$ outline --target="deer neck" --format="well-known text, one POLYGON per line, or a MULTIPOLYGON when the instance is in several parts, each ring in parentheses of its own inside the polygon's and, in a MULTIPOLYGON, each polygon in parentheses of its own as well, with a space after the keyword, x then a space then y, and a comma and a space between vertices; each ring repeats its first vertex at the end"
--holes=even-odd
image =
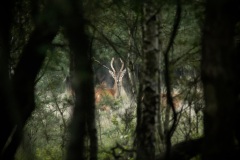
POLYGON ((113 88, 114 93, 114 97, 117 98, 118 94, 117 96, 118 91, 117 80, 115 80, 114 84, 112 90, 113 88))
POLYGON ((120 96, 121 90, 121 83, 120 81, 118 85, 117 80, 115 80, 113 87, 114 93, 114 97, 117 98, 120 96))

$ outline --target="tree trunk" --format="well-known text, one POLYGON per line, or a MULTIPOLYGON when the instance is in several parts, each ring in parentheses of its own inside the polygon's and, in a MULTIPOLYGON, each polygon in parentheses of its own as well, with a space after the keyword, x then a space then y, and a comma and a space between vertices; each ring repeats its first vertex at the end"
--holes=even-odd
POLYGON ((137 88, 136 90, 137 83, 136 76, 135 72, 136 74, 135 66, 134 66, 136 59, 133 52, 134 43, 133 42, 133 34, 131 30, 130 28, 128 32, 129 39, 128 43, 129 47, 128 45, 129 48, 127 60, 128 64, 127 67, 127 71, 130 83, 131 89, 131 98, 128 98, 132 100, 133 99, 135 103, 137 101, 136 94, 137 88))
MULTIPOLYGON (((3 64, 3 70, 1 70, 1 76, 3 76, 3 80, 0 89, 1 89, 0 94, 4 100, 0 99, 3 106, 1 114, 5 114, 0 116, 1 118, 1 127, 4 129, 0 136, 1 137, 0 144, 1 155, 0 159, 5 159, 9 160, 13 159, 17 149, 21 141, 22 132, 25 124, 30 116, 32 112, 35 108, 34 92, 35 88, 35 81, 38 74, 44 61, 46 54, 46 52, 51 42, 57 33, 58 29, 58 25, 51 22, 51 26, 48 20, 43 18, 36 25, 35 29, 31 35, 28 43, 24 48, 22 53, 21 58, 18 63, 14 74, 11 80, 10 80, 8 72, 9 63, 8 62, 8 57, 10 51, 9 49, 1 50, 1 59, 2 57, 6 60, 3 64)), ((41 13, 48 15, 49 11, 54 12, 53 4, 46 8, 41 13)), ((10 45, 8 39, 1 39, 2 42, 5 41, 5 48, 10 45)), ((9 35, 4 35, 10 37, 10 33, 8 31, 11 29, 6 27, 5 30, 9 35)), ((5 32, 4 31, 3 28, 1 28, 1 32, 5 32)))
POLYGON ((71 58, 73 66, 73 75, 72 86, 74 91, 75 101, 73 116, 71 124, 71 137, 69 146, 67 152, 67 159, 70 160, 86 159, 95 160, 97 159, 97 133, 95 121, 94 88, 93 78, 93 74, 91 60, 91 52, 90 43, 87 35, 85 32, 85 20, 82 13, 82 9, 76 1, 66 2, 66 3, 71 9, 64 17, 65 26, 67 38, 69 39, 70 46, 72 53, 71 58), (86 145, 88 140, 90 140, 90 146, 86 145))
POLYGON ((235 138, 234 131, 234 122, 236 118, 235 111, 235 103, 238 95, 235 92, 235 75, 240 73, 234 73, 234 59, 235 55, 234 48, 234 33, 236 22, 235 16, 239 14, 237 11, 240 3, 236 0, 214 0, 206 2, 206 13, 205 22, 203 30, 202 49, 202 79, 204 90, 204 96, 206 104, 204 115, 204 133, 205 137, 202 158, 207 160, 212 159, 240 159, 234 156, 240 157, 236 152, 235 138))
POLYGON ((156 124, 155 120, 156 116, 156 110, 159 102, 158 83, 157 85, 158 79, 158 75, 159 77, 158 71, 159 63, 158 65, 159 55, 159 48, 158 43, 159 45, 158 30, 156 10, 154 7, 154 1, 145 1, 143 4, 143 51, 143 75, 141 81, 143 87, 142 88, 143 97, 141 105, 142 111, 141 116, 141 121, 137 120, 142 124, 138 124, 139 128, 137 128, 137 159, 141 160, 145 160, 147 159, 151 160, 155 159, 155 137, 156 131, 155 133, 156 124))

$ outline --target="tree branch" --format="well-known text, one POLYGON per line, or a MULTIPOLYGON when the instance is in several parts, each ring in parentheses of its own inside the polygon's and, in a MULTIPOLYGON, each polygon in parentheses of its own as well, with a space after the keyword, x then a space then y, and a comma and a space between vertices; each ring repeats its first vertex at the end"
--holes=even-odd
POLYGON ((168 55, 170 50, 173 45, 175 38, 177 34, 178 28, 180 23, 181 15, 181 5, 180 0, 177 0, 177 6, 175 18, 172 32, 167 48, 164 54, 165 70, 165 80, 167 92, 167 102, 170 106, 172 108, 174 121, 173 122, 171 127, 167 133, 166 142, 166 144, 167 148, 166 153, 167 158, 170 152, 171 146, 171 137, 175 130, 177 122, 177 113, 176 113, 173 101, 173 98, 171 94, 171 83, 169 69, 169 55, 168 55))

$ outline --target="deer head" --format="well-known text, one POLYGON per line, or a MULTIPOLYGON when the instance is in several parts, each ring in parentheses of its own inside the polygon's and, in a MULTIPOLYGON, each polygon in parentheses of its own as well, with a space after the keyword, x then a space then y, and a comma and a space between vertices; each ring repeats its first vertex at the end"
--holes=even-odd
POLYGON ((120 69, 117 73, 113 65, 114 59, 115 58, 112 58, 111 62, 110 66, 111 64, 111 69, 113 70, 109 70, 109 72, 113 78, 114 80, 114 84, 112 90, 113 88, 114 93, 114 97, 117 98, 121 95, 122 81, 122 79, 126 72, 126 69, 122 69, 124 68, 124 63, 120 57, 121 67, 120 69))

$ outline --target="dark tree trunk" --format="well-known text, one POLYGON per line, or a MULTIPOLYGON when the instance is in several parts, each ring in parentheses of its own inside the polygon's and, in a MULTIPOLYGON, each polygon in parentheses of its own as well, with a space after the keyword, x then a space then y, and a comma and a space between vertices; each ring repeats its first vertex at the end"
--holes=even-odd
POLYGON ((236 153, 236 147, 234 131, 235 126, 234 122, 236 118, 235 111, 235 103, 238 97, 235 91, 235 75, 240 73, 234 69, 234 59, 235 55, 234 48, 234 34, 236 22, 235 17, 239 15, 238 8, 239 10, 239 2, 236 0, 214 0, 206 2, 206 13, 205 22, 203 30, 202 49, 202 77, 206 106, 204 114, 204 131, 205 139, 204 141, 202 158, 207 160, 212 159, 239 159, 234 156, 240 157, 236 153))
POLYGON ((91 60, 91 49, 90 42, 88 36, 85 32, 86 31, 85 26, 86 21, 85 20, 82 13, 82 8, 79 8, 78 1, 72 1, 66 4, 71 8, 71 11, 63 16, 65 17, 64 21, 66 32, 67 37, 69 40, 71 50, 72 70, 72 86, 74 90, 75 102, 73 116, 71 126, 71 137, 70 142, 67 153, 67 159, 70 160, 86 159, 95 160, 97 159, 97 133, 95 121, 94 91, 93 74, 91 60), (90 146, 87 146, 88 139, 90 142, 90 146))
POLYGON ((0 117, 0 124, 1 128, 0 137, 0 150, 1 154, 2 154, 4 146, 5 146, 8 136, 9 136, 14 124, 13 123, 10 117, 11 117, 10 114, 11 116, 10 110, 13 110, 13 106, 11 106, 10 102, 10 97, 12 96, 10 90, 10 80, 9 76, 8 69, 10 50, 9 38, 10 32, 10 26, 12 18, 11 10, 12 6, 12 1, 8 1, 5 5, 0 5, 0 23, 1 21, 0 30, 0 83, 0 110, 1 108, 0 117), (10 118, 5 118, 8 117, 10 118))
MULTIPOLYGON (((240 56, 240 26, 238 25, 236 29, 237 30, 236 41, 236 55, 234 59, 235 69, 236 82, 235 93, 238 95, 240 95, 240 74, 237 73, 240 73, 240 62, 239 64, 240 56)), ((235 115, 234 115, 236 119, 235 122, 234 126, 235 128, 235 132, 238 143, 239 145, 240 143, 240 115, 239 117, 240 113, 240 99, 239 96, 236 100, 235 111, 235 115)), ((238 22, 240 22, 240 17, 238 17, 238 22)))
MULTIPOLYGON (((14 74, 11 80, 10 80, 8 72, 9 63, 8 62, 9 48, 8 50, 6 46, 10 46, 8 40, 6 36, 10 37, 10 28, 3 28, 8 35, 4 36, 6 39, 0 39, 5 41, 5 50, 1 50, 1 59, 3 56, 4 63, 1 63, 3 70, 1 70, 1 75, 3 79, 0 90, 1 94, 4 99, 1 104, 1 126, 2 130, 0 134, 1 139, 0 146, 1 151, 1 155, 0 159, 5 159, 9 160, 14 158, 15 153, 21 141, 21 137, 23 128, 26 122, 35 108, 34 97, 34 90, 36 77, 40 70, 46 55, 47 50, 49 45, 57 33, 59 27, 54 23, 50 24, 46 19, 43 19, 37 23, 35 29, 31 35, 28 43, 23 50, 21 57, 17 66, 14 74)), ((50 4, 49 8, 47 8, 41 13, 46 15, 54 10, 50 4)), ((5 32, 2 29, 1 32, 5 32)))

